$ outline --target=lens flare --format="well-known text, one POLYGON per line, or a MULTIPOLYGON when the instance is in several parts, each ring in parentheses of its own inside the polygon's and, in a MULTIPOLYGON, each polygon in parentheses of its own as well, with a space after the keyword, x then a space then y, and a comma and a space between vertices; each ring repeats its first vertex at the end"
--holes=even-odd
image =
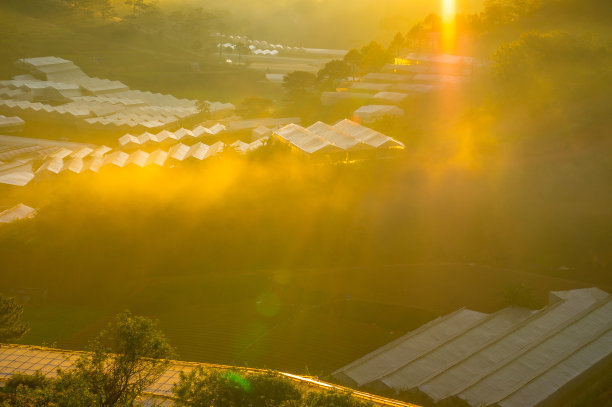
POLYGON ((443 52, 452 53, 454 52, 456 44, 456 38, 455 15, 456 11, 455 6, 455 0, 442 0, 442 18, 443 22, 442 33, 442 48, 443 52))
POLYGON ((455 0, 442 0, 442 18, 444 22, 450 22, 452 21, 454 17, 456 12, 455 7, 455 0))

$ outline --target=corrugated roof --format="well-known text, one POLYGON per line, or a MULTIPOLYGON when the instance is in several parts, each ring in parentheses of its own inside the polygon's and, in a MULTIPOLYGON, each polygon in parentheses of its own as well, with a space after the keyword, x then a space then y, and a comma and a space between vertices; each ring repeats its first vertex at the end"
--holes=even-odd
POLYGON ((392 138, 374 130, 347 119, 344 119, 333 126, 336 128, 376 148, 404 148, 404 145, 400 142, 392 138))
POLYGON ((330 153, 344 151, 339 147, 334 145, 330 142, 301 126, 294 124, 290 124, 276 131, 275 134, 296 148, 308 154, 321 153, 330 153))
POLYGON ((352 151, 372 149, 373 147, 367 144, 347 133, 325 123, 319 121, 307 128, 308 130, 330 142, 346 151, 352 151))
POLYGON ((404 148, 403 144, 381 133, 348 120, 344 120, 333 126, 328 125, 322 122, 318 122, 307 128, 294 124, 287 125, 275 131, 274 134, 281 139, 299 149, 309 154, 318 153, 328 153, 391 148, 404 148))
POLYGON ((612 296, 596 288, 551 292, 549 306, 537 311, 518 308, 508 308, 489 315, 477 313, 472 315, 469 310, 461 310, 432 322, 378 350, 334 372, 335 378, 363 385, 376 385, 400 391, 410 391, 423 393, 436 402, 456 398, 460 399, 473 406, 501 405, 510 407, 533 406, 552 395, 570 381, 610 354, 612 349, 612 296))
POLYGON ((36 211, 37 210, 21 203, 13 207, 0 212, 0 223, 11 223, 19 220, 31 218, 36 215, 36 211))

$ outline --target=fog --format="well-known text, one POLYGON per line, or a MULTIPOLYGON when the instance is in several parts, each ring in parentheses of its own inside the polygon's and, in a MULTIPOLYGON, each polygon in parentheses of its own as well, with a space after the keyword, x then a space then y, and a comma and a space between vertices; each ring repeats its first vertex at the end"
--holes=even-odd
MULTIPOLYGON (((362 45, 374 39, 388 41, 397 32, 407 32, 413 24, 429 13, 441 14, 441 0, 415 0, 409 1, 387 0, 358 0, 354 1, 338 0, 237 0, 224 1, 220 0, 160 0, 160 6, 175 9, 185 5, 215 9, 226 13, 230 26, 235 34, 248 35, 254 38, 297 46, 347 49, 362 45)), ((472 13, 480 10, 483 0, 462 0, 457 2, 456 9, 457 13, 472 13)))

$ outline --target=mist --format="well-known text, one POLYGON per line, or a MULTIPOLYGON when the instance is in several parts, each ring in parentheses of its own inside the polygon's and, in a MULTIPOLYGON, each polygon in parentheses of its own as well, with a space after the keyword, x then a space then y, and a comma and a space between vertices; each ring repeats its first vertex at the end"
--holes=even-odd
MULTIPOLYGON (((225 13, 228 23, 228 27, 234 35, 246 35, 254 38, 296 46, 347 49, 361 46, 373 39, 381 41, 388 41, 398 32, 407 32, 413 24, 429 13, 441 14, 441 1, 433 0, 418 0, 408 1, 386 0, 379 1, 369 0, 346 1, 342 0, 234 0, 227 1, 217 0, 160 0, 159 5, 173 10, 185 5, 215 9, 225 13)), ((482 7, 482 0, 463 0, 458 2, 456 7, 458 13, 471 13, 479 11, 482 7)))

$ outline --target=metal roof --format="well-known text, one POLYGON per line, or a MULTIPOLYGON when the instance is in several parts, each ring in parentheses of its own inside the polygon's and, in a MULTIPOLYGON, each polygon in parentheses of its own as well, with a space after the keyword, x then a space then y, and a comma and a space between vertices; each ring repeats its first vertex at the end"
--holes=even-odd
POLYGON ((334 127, 358 139, 363 142, 376 148, 404 148, 404 145, 400 142, 392 138, 374 130, 347 119, 345 119, 333 125, 334 127))
POLYGON ((534 406, 551 396, 565 385, 612 353, 612 296, 596 288, 551 292, 549 306, 535 312, 522 308, 507 308, 492 314, 485 314, 463 309, 433 321, 387 345, 334 372, 334 376, 341 380, 359 385, 368 385, 423 394, 435 402, 460 399, 472 406, 498 405, 512 407, 534 406))
POLYGON ((37 214, 35 209, 21 203, 13 207, 2 211, 0 211, 0 223, 11 223, 19 220, 32 218, 37 214))

